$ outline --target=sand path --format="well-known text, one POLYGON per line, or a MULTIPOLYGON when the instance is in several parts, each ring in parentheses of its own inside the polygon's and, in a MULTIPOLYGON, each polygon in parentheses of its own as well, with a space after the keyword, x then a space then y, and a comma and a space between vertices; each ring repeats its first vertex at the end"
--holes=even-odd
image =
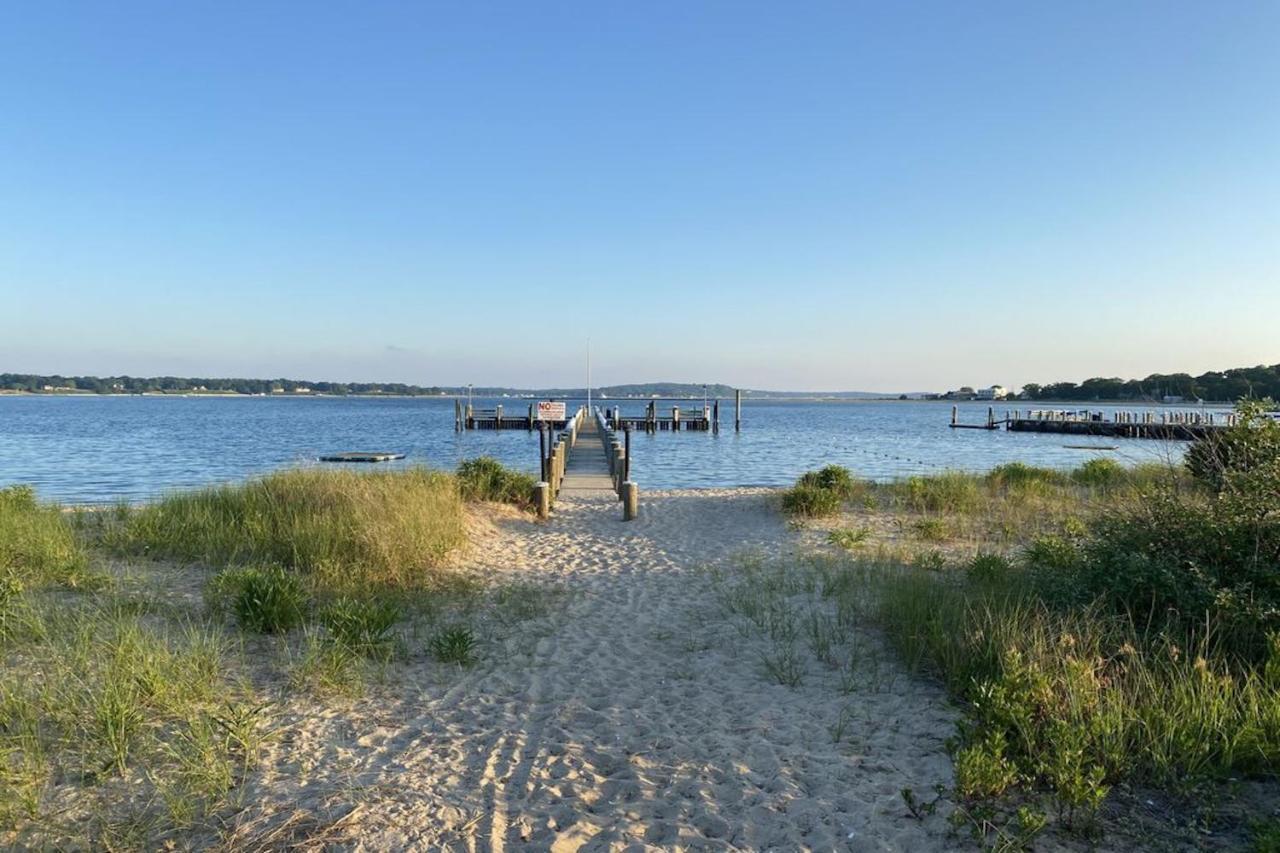
POLYGON ((950 782, 950 764, 941 743, 953 730, 953 714, 937 690, 898 672, 845 695, 818 666, 799 688, 784 687, 766 678, 758 657, 768 641, 739 631, 718 607, 712 582, 699 567, 753 547, 777 552, 793 543, 764 489, 647 494, 640 519, 624 525, 615 500, 565 497, 549 523, 505 519, 476 552, 481 569, 561 585, 570 593, 550 623, 532 636, 517 631, 487 651, 482 666, 441 679, 406 673, 403 679, 345 711, 311 712, 277 748, 256 794, 307 812, 318 827, 329 821, 328 841, 364 849, 556 850, 657 849, 953 849, 940 815, 917 821, 905 809, 900 791, 907 786, 927 797, 934 785, 950 782))

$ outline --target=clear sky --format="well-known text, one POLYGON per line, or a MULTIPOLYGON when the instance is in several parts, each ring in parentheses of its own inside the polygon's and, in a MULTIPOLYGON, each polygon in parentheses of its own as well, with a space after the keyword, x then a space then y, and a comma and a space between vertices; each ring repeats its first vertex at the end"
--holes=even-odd
POLYGON ((660 380, 719 381, 751 388, 917 390, 1280 363, 1280 2, 751 2, 438 3, 0 2, 0 372, 286 376, 319 379, 530 385, 582 383, 585 339, 592 339, 596 383, 660 380))

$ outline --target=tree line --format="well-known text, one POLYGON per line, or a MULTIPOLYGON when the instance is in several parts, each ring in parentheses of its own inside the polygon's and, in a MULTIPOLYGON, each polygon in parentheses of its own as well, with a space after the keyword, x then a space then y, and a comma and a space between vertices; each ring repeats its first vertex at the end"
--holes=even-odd
POLYGON ((1043 385, 1032 383, 1023 386, 1020 399, 1035 400, 1094 401, 1159 401, 1167 397, 1180 397, 1188 401, 1197 400, 1224 402, 1245 399, 1280 399, 1280 364, 1269 366, 1248 367, 1206 372, 1198 376, 1183 373, 1153 374, 1143 379, 1130 379, 1094 377, 1080 383, 1058 382, 1043 385))
POLYGON ((209 392, 253 395, 279 393, 311 393, 335 395, 362 394, 381 394, 414 396, 435 395, 454 390, 397 383, 344 383, 320 381, 313 382, 286 379, 151 377, 112 376, 108 377, 0 373, 0 389, 23 392, 65 391, 70 390, 103 394, 169 393, 209 392))

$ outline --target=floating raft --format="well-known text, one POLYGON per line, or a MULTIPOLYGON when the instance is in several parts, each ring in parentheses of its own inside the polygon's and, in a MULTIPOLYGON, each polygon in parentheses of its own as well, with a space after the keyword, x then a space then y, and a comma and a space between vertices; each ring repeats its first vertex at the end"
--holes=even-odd
POLYGON ((404 459, 406 455, 402 453, 378 452, 344 452, 320 456, 319 460, 325 462, 358 463, 368 463, 392 461, 404 459))

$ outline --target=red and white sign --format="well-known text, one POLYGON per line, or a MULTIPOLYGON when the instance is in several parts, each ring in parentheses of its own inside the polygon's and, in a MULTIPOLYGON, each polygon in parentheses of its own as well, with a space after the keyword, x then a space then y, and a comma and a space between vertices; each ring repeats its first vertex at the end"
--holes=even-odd
POLYGON ((566 406, 565 402, 541 401, 537 403, 537 420, 542 421, 562 421, 566 420, 566 406))

